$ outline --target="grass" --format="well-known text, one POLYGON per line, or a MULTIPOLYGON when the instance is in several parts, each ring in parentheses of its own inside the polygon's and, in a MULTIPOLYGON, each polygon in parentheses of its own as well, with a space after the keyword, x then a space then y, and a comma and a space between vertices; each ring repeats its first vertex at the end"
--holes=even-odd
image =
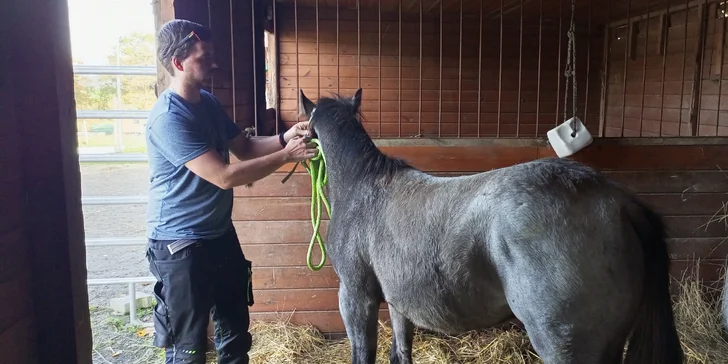
MULTIPOLYGON (((86 138, 82 133, 78 137, 78 142, 79 148, 88 147, 114 147, 116 143, 115 135, 110 135, 95 133, 97 134, 89 134, 88 138, 88 142, 86 142, 86 138)), ((123 134, 121 140, 124 148, 123 153, 135 154, 142 153, 146 153, 146 144, 144 135, 128 134, 123 134)))

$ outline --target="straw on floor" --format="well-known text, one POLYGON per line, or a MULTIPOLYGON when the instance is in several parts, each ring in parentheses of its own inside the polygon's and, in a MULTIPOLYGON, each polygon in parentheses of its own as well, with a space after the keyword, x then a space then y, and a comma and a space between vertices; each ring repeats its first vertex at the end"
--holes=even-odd
MULTIPOLYGON (((515 327, 507 330, 493 329, 480 332, 473 332, 453 337, 428 334, 418 331, 415 337, 413 353, 413 362, 426 364, 433 363, 472 364, 489 363, 525 364, 543 363, 535 353, 525 332, 515 327)), ((250 362, 256 364, 263 363, 313 363, 328 364, 349 362, 350 350, 348 340, 327 340, 314 327, 293 325, 284 319, 276 323, 252 322, 251 329, 254 339, 250 362)), ((686 364, 728 363, 728 342, 721 328, 720 302, 707 298, 705 287, 694 276, 680 280, 681 291, 675 302, 675 311, 678 328, 686 356, 686 364)), ((386 324, 380 322, 377 363, 388 363, 388 353, 391 341, 391 328, 386 324)))

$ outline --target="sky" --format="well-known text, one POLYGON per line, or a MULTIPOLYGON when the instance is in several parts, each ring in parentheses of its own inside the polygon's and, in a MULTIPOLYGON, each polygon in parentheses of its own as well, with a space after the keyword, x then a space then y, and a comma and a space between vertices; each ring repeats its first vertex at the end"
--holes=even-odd
POLYGON ((106 56, 115 51, 116 41, 121 35, 137 32, 155 33, 152 0, 68 0, 72 50, 74 60, 83 62, 88 65, 103 65, 108 64, 106 56))

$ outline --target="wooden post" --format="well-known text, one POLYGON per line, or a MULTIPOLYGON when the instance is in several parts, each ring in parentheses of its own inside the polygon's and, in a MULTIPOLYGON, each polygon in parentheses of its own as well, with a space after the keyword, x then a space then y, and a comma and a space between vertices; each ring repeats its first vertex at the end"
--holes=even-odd
MULTIPOLYGON (((174 0, 154 0, 152 5, 153 9, 155 28, 155 33, 167 22, 175 18, 174 9, 174 0)), ((155 96, 156 96, 169 86, 170 80, 170 76, 161 63, 157 59, 156 63, 157 69, 157 81, 155 85, 155 96)))

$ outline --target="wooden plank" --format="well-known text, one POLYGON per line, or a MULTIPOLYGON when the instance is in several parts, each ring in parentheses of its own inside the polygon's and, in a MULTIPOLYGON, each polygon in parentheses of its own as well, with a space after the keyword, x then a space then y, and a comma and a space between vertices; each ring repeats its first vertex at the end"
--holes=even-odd
POLYGON ((725 269, 725 260, 702 260, 698 262, 693 260, 676 260, 671 262, 671 274, 675 279, 696 278, 707 281, 719 281, 723 279, 723 272, 725 269))
POLYGON ((723 222, 712 221, 712 216, 668 216, 663 218, 667 227, 669 237, 674 238, 726 238, 728 230, 723 222))
POLYGON ((728 192, 728 173, 721 171, 642 171, 638 172, 630 171, 605 171, 604 173, 608 176, 623 184, 636 193, 713 193, 728 192))
POLYGON ((338 306, 338 289, 334 288, 327 288, 325 289, 293 289, 271 290, 254 290, 254 297, 255 303, 250 309, 251 312, 275 312, 298 311, 322 311, 336 309, 338 306))
MULTIPOLYGON (((253 286, 257 302, 263 291, 269 290, 306 289, 338 289, 339 284, 339 280, 332 267, 324 267, 318 271, 312 271, 307 267, 281 267, 277 268, 271 267, 255 267, 256 262, 253 262, 253 286)), ((314 264, 318 263, 318 260, 314 260, 314 264)))
MULTIPOLYGON (((573 156, 574 159, 603 170, 652 170, 656 171, 677 170, 716 170, 728 164, 728 146, 668 146, 664 145, 642 146, 610 146, 593 144, 573 156)), ((548 147, 539 147, 539 157, 555 156, 553 150, 548 147)))
POLYGON ((678 216, 685 215, 689 216, 694 215, 711 215, 728 208, 728 193, 719 193, 697 194, 693 193, 657 194, 640 195, 640 199, 644 201, 659 213, 665 215, 678 216))
MULTIPOLYGON (((285 183, 281 183, 283 179, 287 176, 287 173, 274 173, 254 183, 251 187, 241 186, 234 188, 234 195, 237 197, 298 197, 311 196, 311 178, 309 174, 305 172, 295 172, 285 183)), ((296 171, 304 171, 303 167, 298 166, 296 171)))
MULTIPOLYGON (((234 220, 250 221, 261 220, 311 220, 311 205, 310 198, 295 197, 245 198, 237 197, 234 202, 232 216, 234 220)), ((328 219, 326 209, 322 206, 322 219, 328 219)))
POLYGON ((671 259, 678 260, 713 259, 725 259, 728 255, 728 240, 725 238, 681 238, 677 239, 669 239, 668 243, 671 259))
MULTIPOLYGON (((247 259, 253 262, 254 267, 302 267, 306 266, 306 259, 309 243, 307 242, 287 244, 267 244, 241 245, 247 259)), ((318 265, 321 257, 319 245, 315 244, 312 253, 312 263, 318 265)), ((328 256, 324 266, 331 266, 331 260, 328 256)), ((309 238, 312 231, 309 224, 309 238)), ((285 230, 294 230, 290 227, 285 230)), ((326 239, 323 244, 326 246, 326 239)))
MULTIPOLYGON (((286 321, 296 325, 311 325, 323 332, 328 333, 345 333, 345 327, 341 315, 337 309, 328 310, 313 312, 309 311, 281 312, 251 312, 251 319, 255 321, 286 321)), ((379 319, 384 322, 389 322, 389 316, 388 310, 384 309, 379 311, 379 319)))
MULTIPOLYGON (((312 227, 311 221, 292 221, 278 220, 276 221, 235 221, 233 222, 244 250, 246 245, 263 244, 273 245, 276 244, 286 244, 307 242, 311 239, 312 227)), ((322 220, 320 229, 322 236, 324 236, 328 225, 328 220, 322 220)))

